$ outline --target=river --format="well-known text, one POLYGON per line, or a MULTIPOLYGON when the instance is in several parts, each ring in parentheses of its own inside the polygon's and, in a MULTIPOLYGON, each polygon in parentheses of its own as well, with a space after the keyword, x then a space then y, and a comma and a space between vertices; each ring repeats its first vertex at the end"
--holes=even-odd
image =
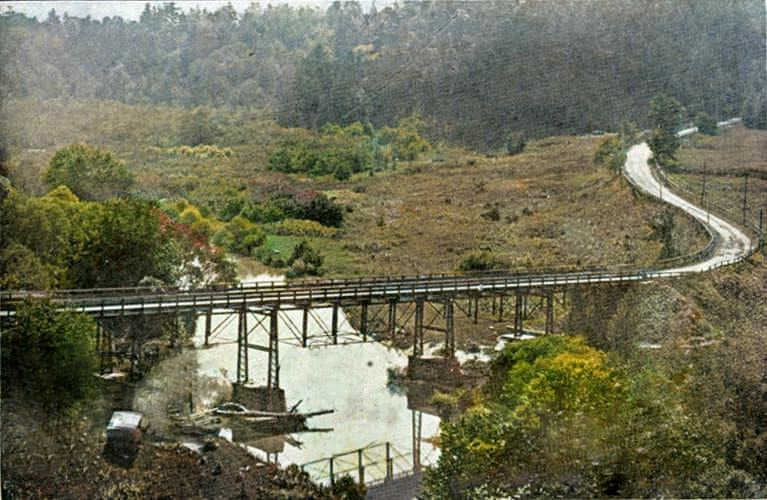
MULTIPOLYGON (((407 354, 376 342, 300 347, 291 337, 289 323, 301 325, 301 311, 280 312, 280 343, 280 385, 285 391, 288 407, 301 400, 300 411, 305 412, 332 409, 335 413, 311 418, 308 422, 310 428, 332 428, 331 432, 302 432, 290 437, 303 444, 299 447, 286 443, 276 458, 281 465, 301 464, 379 443, 390 442, 398 452, 411 456, 413 444, 413 412, 408 407, 406 395, 387 387, 387 369, 404 369, 407 365, 407 354)), ((194 339, 199 376, 215 378, 225 376, 232 382, 236 377, 237 339, 237 321, 232 321, 211 338, 209 347, 204 347, 204 317, 199 317, 194 339)), ((425 413, 421 417, 421 464, 429 464, 436 460, 439 451, 428 442, 439 433, 439 418, 425 413)), ((267 353, 251 350, 249 354, 249 380, 256 385, 266 385, 267 353)), ((332 309, 313 309, 309 326, 309 335, 321 334, 322 324, 330 325, 332 309)), ((342 340, 359 341, 342 311, 339 320, 342 340)), ((257 328, 250 333, 249 342, 266 346, 268 337, 265 329, 257 328)), ((271 458, 254 446, 251 451, 265 459, 271 458)), ((215 321, 222 323, 223 316, 215 321)))

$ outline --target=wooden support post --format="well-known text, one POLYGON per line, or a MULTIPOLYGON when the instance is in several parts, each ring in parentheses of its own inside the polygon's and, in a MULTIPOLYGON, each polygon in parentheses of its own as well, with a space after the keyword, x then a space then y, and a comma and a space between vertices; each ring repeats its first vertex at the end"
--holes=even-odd
POLYGON ((212 309, 207 309, 205 315, 205 324, 204 341, 204 345, 207 347, 209 344, 209 338, 211 334, 212 324, 212 309))
POLYGON ((134 372, 136 364, 137 358, 137 336, 136 329, 132 325, 129 327, 131 331, 131 340, 130 357, 130 361, 129 378, 132 380, 134 377, 134 372))
POLYGON ((248 349, 247 340, 248 335, 247 324, 247 310, 244 305, 238 312, 238 330, 237 341, 238 345, 237 358, 237 384, 246 384, 248 380, 249 376, 248 349))
POLYGON ((453 357, 455 353, 454 317, 454 305, 452 299, 448 298, 445 302, 445 316, 446 326, 445 333, 446 331, 445 344, 445 357, 453 357))
POLYGON ((492 301, 491 313, 494 317, 495 316, 497 307, 496 300, 497 302, 497 296, 494 295, 492 301))
POLYGON ((96 347, 100 362, 100 370, 102 374, 104 373, 103 368, 103 352, 102 347, 103 327, 101 322, 96 322, 96 347))
POLYGON ((522 305, 523 307, 522 295, 518 294, 515 297, 515 307, 514 326, 514 330, 517 335, 521 334, 523 330, 522 305))
POLYGON ((525 294, 525 296, 523 296, 522 315, 523 320, 527 320, 529 318, 528 303, 528 298, 525 294))
POLYGON ((112 337, 111 330, 107 329, 103 329, 102 346, 102 351, 103 355, 102 360, 106 359, 105 368, 111 373, 113 369, 112 356, 112 337))
POLYGON ((387 441, 385 444, 385 448, 386 458, 385 456, 386 464, 386 473, 385 480, 387 481, 391 479, 393 475, 393 459, 391 453, 391 444, 387 441))
POLYGON ((340 305, 336 302, 333 306, 332 310, 331 333, 333 345, 337 345, 338 341, 338 331, 339 309, 340 305))
POLYGON ((473 318, 473 322, 475 325, 478 324, 479 301, 479 296, 475 296, 474 301, 473 318))
POLYGON ((334 472, 334 456, 329 457, 329 475, 330 483, 331 487, 333 487, 335 483, 334 472))
POLYGON ((308 333, 308 327, 309 309, 308 304, 302 308, 302 328, 301 332, 302 336, 302 347, 307 347, 308 333))
POLYGON ((270 312, 269 346, 268 353, 268 362, 267 385, 268 389, 279 389, 279 367, 278 334, 278 310, 275 306, 270 312))
POLYGON ((361 305, 360 330, 364 342, 368 341, 367 340, 368 330, 368 305, 365 301, 361 305))
POLYGON ((503 321, 505 296, 501 295, 498 298, 499 302, 498 313, 498 321, 501 322, 503 321))
POLYGON ((387 328, 390 340, 394 341, 396 333, 396 313, 397 301, 393 300, 389 302, 388 313, 388 323, 387 328))
POLYGON ((553 333, 554 307, 553 292, 549 292, 546 297, 546 313, 545 332, 547 335, 553 333))
POLYGON ((425 300, 420 298, 416 300, 415 307, 414 343, 413 348, 413 356, 415 357, 423 355, 423 337, 424 301, 425 300))
POLYGON ((358 466, 358 484, 363 485, 365 484, 365 467, 363 463, 363 449, 357 450, 358 466))

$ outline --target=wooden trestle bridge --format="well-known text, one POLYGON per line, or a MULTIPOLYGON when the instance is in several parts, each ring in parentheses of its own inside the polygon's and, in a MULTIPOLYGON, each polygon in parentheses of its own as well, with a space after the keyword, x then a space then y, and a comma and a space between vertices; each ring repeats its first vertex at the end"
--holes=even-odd
POLYGON ((513 317, 514 332, 522 332, 524 320, 533 313, 543 312, 545 333, 553 331, 555 297, 563 301, 566 289, 587 285, 628 283, 681 274, 673 271, 660 271, 623 269, 618 271, 598 270, 571 272, 542 271, 531 273, 504 273, 465 275, 437 275, 263 282, 245 286, 191 290, 172 288, 123 288, 55 291, 46 293, 17 291, 0 293, 0 318, 4 321, 13 316, 19 304, 29 297, 46 298, 66 309, 90 314, 101 327, 98 346, 101 353, 112 352, 112 335, 105 326, 109 319, 137 316, 178 315, 185 313, 204 318, 206 345, 221 330, 236 319, 238 336, 237 383, 246 383, 248 379, 248 355, 251 350, 268 352, 267 388, 279 388, 279 342, 291 342, 301 346, 332 345, 376 339, 394 339, 405 335, 412 336, 413 356, 424 355, 424 331, 436 331, 444 337, 444 356, 449 357, 455 353, 455 316, 457 310, 476 324, 480 312, 488 311, 500 320, 513 317), (358 312, 350 317, 356 328, 341 324, 342 312, 358 312), (259 332, 265 333, 267 342, 258 345, 255 338, 259 332), (330 310, 329 320, 323 321, 315 312, 330 310))

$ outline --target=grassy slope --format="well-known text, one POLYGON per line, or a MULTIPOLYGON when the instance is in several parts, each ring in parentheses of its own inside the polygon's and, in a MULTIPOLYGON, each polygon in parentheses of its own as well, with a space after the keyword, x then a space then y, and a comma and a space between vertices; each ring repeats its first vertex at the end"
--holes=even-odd
POLYGON ((759 209, 767 210, 767 131, 747 129, 741 125, 724 131, 721 135, 712 137, 698 134, 685 142, 680 152, 679 159, 685 170, 672 176, 672 177, 688 186, 699 202, 702 193, 704 166, 706 171, 707 197, 715 204, 723 206, 733 213, 733 217, 738 221, 742 220, 744 174, 748 173, 747 219, 750 224, 758 226, 759 209))
MULTIPOLYGON (((648 223, 664 209, 662 205, 634 196, 623 180, 604 169, 593 166, 591 159, 600 139, 590 138, 560 137, 533 142, 522 155, 511 157, 485 158, 456 154, 447 161, 438 163, 422 162, 402 168, 394 174, 360 181, 363 193, 344 191, 334 193, 338 198, 354 207, 354 212, 348 216, 344 240, 348 241, 347 247, 369 262, 359 272, 372 271, 378 274, 454 271, 468 252, 488 249, 514 264, 538 266, 570 265, 579 266, 625 263, 647 265, 657 260, 661 247, 648 223), (495 222, 482 216, 495 207, 501 218, 495 222)), ((696 226, 682 215, 675 218, 682 253, 706 243, 696 226)))
MULTIPOLYGON (((354 178, 349 184, 285 176, 264 170, 271 146, 290 133, 305 133, 283 129, 271 122, 214 110, 210 117, 218 129, 217 143, 233 149, 233 158, 189 158, 166 155, 161 150, 177 144, 178 129, 188 112, 177 108, 129 106, 109 102, 49 101, 5 103, 2 117, 13 147, 12 179, 34 193, 44 191, 38 176, 55 150, 71 142, 84 141, 115 151, 137 176, 140 192, 149 197, 184 196, 198 202, 220 203, 227 191, 267 192, 281 185, 294 184, 324 190, 352 208, 340 238, 312 240, 326 256, 326 271, 332 275, 454 272, 468 252, 488 249, 512 264, 528 266, 629 264, 648 265, 656 261, 662 247, 650 224, 666 207, 645 198, 634 196, 621 178, 591 163, 600 138, 557 137, 533 142, 519 156, 481 157, 461 151, 442 149, 435 159, 400 164, 396 171, 354 178), (495 208, 501 217, 496 221, 481 216, 495 208)), ((684 254, 705 245, 705 238, 695 224, 681 214, 674 219, 678 250, 684 254)), ((269 241, 285 255, 294 238, 272 237, 269 241)))

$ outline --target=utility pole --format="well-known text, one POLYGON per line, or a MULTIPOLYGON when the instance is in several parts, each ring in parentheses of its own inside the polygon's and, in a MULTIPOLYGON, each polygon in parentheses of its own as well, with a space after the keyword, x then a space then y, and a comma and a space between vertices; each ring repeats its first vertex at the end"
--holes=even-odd
POLYGON ((760 250, 764 253, 765 245, 765 226, 764 228, 765 220, 765 210, 760 208, 759 229, 759 246, 760 250))
POLYGON ((748 182, 748 178, 749 174, 747 173, 746 173, 744 178, 743 199, 743 225, 745 226, 746 225, 747 215, 747 202, 748 182))
POLYGON ((704 207, 706 192, 706 181, 707 181, 706 177, 707 173, 706 164, 704 161, 703 166, 703 179, 701 197, 700 206, 704 207))

